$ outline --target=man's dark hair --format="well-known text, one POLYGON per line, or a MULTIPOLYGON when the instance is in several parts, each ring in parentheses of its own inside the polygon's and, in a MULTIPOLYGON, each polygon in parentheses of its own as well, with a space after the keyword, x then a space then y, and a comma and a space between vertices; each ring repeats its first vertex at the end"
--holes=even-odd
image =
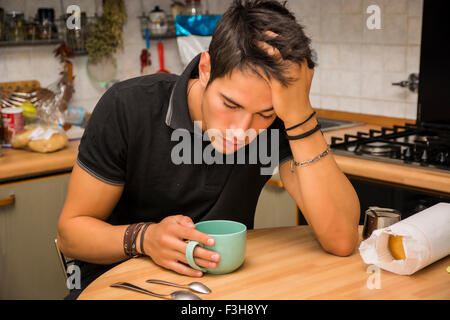
POLYGON ((295 80, 285 75, 288 65, 275 56, 271 56, 260 46, 262 41, 278 49, 283 59, 299 63, 306 60, 309 68, 314 68, 315 64, 312 59, 310 44, 311 40, 306 36, 301 25, 297 23, 295 16, 286 7, 286 2, 282 3, 275 0, 234 0, 233 3, 220 19, 214 31, 209 48, 209 52, 211 59, 211 72, 208 85, 215 79, 225 76, 231 73, 233 69, 237 68, 241 71, 250 70, 261 76, 259 70, 262 70, 269 79, 273 77, 285 86, 295 80), (264 33, 269 30, 279 36, 274 37, 264 33))

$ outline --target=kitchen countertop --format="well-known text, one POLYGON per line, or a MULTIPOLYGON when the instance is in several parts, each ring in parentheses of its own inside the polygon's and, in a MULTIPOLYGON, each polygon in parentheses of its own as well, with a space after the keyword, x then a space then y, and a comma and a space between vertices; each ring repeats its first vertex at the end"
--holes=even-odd
MULTIPOLYGON (((450 173, 422 169, 382 162, 361 159, 339 155, 333 155, 338 165, 344 173, 351 175, 388 182, 444 193, 450 193, 450 173)), ((15 180, 22 178, 46 175, 63 172, 70 172, 75 162, 78 151, 79 140, 69 142, 68 148, 49 154, 43 154, 26 151, 3 148, 0 160, 0 183, 15 180)), ((367 132, 371 129, 380 129, 381 125, 368 123, 360 126, 324 132, 324 136, 329 144, 331 141, 331 136, 342 136, 346 133, 355 133, 358 131, 363 131, 367 132)), ((321 116, 325 116, 322 110, 321 116)))
MULTIPOLYGON (((146 279, 159 279, 183 284, 199 280, 212 290, 211 294, 200 296, 206 300, 266 300, 335 299, 450 299, 450 277, 446 270, 450 262, 450 257, 443 258, 409 276, 399 275, 367 265, 363 261, 357 248, 349 257, 340 257, 325 252, 320 246, 309 226, 287 227, 249 230, 245 261, 243 265, 233 273, 222 275, 205 274, 197 280, 174 272, 161 267, 152 262, 147 256, 128 260, 108 271, 92 282, 80 295, 79 299, 161 299, 121 288, 111 288, 110 285, 116 282, 124 281, 161 294, 169 294, 177 289, 173 287, 145 283, 146 279)), ((360 242, 362 226, 360 226, 360 242)))

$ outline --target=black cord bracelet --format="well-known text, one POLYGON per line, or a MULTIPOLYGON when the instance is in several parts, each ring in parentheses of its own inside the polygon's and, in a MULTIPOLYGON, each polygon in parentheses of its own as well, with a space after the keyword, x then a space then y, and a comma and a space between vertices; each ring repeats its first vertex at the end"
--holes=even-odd
POLYGON ((307 119, 300 123, 291 127, 285 129, 285 131, 288 131, 296 128, 302 125, 311 119, 316 113, 316 111, 314 111, 307 119))
POLYGON ((306 132, 302 134, 296 136, 292 136, 286 135, 287 140, 298 140, 304 138, 305 138, 311 135, 317 131, 320 130, 321 126, 319 122, 314 128, 309 131, 306 132))

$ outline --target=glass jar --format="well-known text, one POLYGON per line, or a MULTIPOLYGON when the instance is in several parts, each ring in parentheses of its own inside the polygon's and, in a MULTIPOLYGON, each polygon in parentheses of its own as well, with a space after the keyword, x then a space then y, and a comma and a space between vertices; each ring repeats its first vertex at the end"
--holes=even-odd
POLYGON ((51 39, 57 37, 57 33, 56 26, 54 22, 54 9, 52 8, 39 8, 38 11, 39 25, 40 30, 39 35, 40 39, 47 39, 45 40, 51 39))
POLYGON ((26 24, 26 38, 27 40, 31 40, 33 41, 39 39, 39 24, 35 21, 31 21, 26 24))
POLYGON ((15 11, 11 11, 6 14, 6 19, 5 17, 7 27, 5 28, 6 34, 6 40, 9 41, 21 41, 25 40, 25 23, 24 14, 21 12, 15 11))
POLYGON ((156 35, 162 35, 166 34, 168 30, 167 19, 165 12, 157 6, 155 6, 155 8, 151 11, 149 15, 150 21, 150 33, 156 35))
POLYGON ((199 15, 203 14, 201 0, 186 0, 185 13, 187 15, 199 15))
MULTIPOLYGON (((79 28, 76 26, 70 29, 66 27, 66 40, 68 45, 72 50, 77 51, 85 51, 85 44, 87 29, 87 18, 85 12, 81 12, 80 21, 80 26, 79 28)), ((66 14, 65 22, 70 16, 70 14, 66 14)))

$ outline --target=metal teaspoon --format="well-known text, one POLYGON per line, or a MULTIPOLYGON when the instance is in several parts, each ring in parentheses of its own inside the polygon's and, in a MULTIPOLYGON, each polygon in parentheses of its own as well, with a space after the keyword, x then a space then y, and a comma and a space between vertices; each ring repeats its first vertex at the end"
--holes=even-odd
POLYGON ((186 291, 182 290, 173 292, 170 294, 162 295, 164 294, 158 294, 147 290, 126 282, 119 282, 111 285, 109 286, 114 287, 119 287, 133 290, 139 292, 147 294, 153 296, 166 299, 175 300, 202 300, 202 299, 193 293, 189 291, 186 291))
POLYGON ((188 284, 185 285, 173 283, 161 280, 151 279, 145 281, 148 283, 151 283, 160 284, 178 287, 183 288, 187 288, 198 293, 207 294, 211 293, 211 289, 210 289, 205 285, 199 282, 192 282, 188 284))

